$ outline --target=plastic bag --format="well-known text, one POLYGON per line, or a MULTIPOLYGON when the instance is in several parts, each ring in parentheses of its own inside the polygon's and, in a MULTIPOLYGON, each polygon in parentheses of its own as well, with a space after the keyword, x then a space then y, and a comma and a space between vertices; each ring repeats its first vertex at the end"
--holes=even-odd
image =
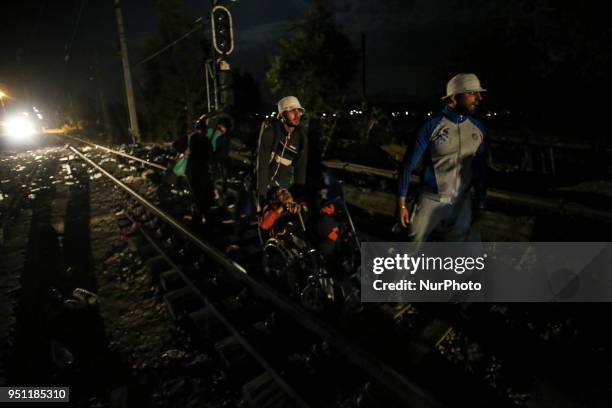
POLYGON ((180 177, 184 177, 186 174, 187 167, 189 156, 185 155, 183 155, 178 159, 173 168, 173 171, 176 176, 180 177))
POLYGON ((185 153, 178 159, 173 168, 174 174, 178 177, 182 177, 186 176, 187 166, 189 157, 189 153, 192 134, 187 135, 187 145, 188 147, 185 153))

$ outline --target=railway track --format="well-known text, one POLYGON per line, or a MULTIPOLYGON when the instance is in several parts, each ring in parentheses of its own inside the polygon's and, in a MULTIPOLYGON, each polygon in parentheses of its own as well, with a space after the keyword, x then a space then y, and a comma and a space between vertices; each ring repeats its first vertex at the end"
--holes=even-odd
MULTIPOLYGON (((534 307, 519 305, 449 305, 369 304, 360 313, 344 314, 332 310, 316 313, 307 310, 268 279, 261 268, 261 250, 255 225, 235 216, 232 223, 219 223, 208 230, 186 227, 183 216, 189 212, 189 198, 180 188, 163 198, 158 191, 141 191, 125 182, 125 176, 145 165, 155 174, 166 168, 162 160, 149 161, 137 156, 90 144, 87 149, 69 148, 75 159, 81 160, 93 171, 112 182, 124 195, 123 210, 117 214, 119 226, 125 231, 142 235, 137 241, 151 275, 163 294, 161 298, 176 323, 194 333, 201 347, 217 354, 239 387, 246 405, 258 407, 289 406, 343 407, 414 406, 484 407, 497 406, 599 406, 605 398, 597 392, 597 384, 607 381, 606 368, 612 365, 606 343, 591 316, 593 308, 534 307), (589 385, 585 379, 595 375, 578 375, 576 369, 593 369, 597 380, 589 385), (116 157, 121 164, 105 169, 110 157, 116 157), (569 381, 583 376, 574 390, 567 387, 569 381), (562 370, 556 366, 561 360, 566 364, 562 370), (586 330, 576 336, 578 328, 586 330), (589 393, 590 400, 580 397, 589 393)), ((162 176, 150 174, 152 180, 160 181, 162 176)))
POLYGON ((31 188, 41 181, 36 178, 41 171, 40 160, 34 159, 28 162, 19 163, 9 170, 10 174, 6 174, 2 175, 3 183, 8 185, 3 187, 3 194, 2 201, 5 201, 1 211, 0 228, 0 245, 3 244, 8 235, 8 231, 12 222, 17 214, 24 206, 24 201, 30 195, 34 194, 41 189, 34 187, 33 193, 31 188))
MULTIPOLYGON (((255 406, 266 406, 253 396, 251 388, 264 382, 264 396, 272 386, 275 401, 283 396, 298 406, 334 406, 342 397, 362 406, 443 406, 450 401, 448 397, 459 391, 452 379, 453 369, 443 371, 423 370, 425 362, 434 362, 437 370, 446 363, 434 353, 435 348, 448 332, 448 325, 440 321, 420 320, 411 331, 419 334, 406 345, 401 341, 390 341, 380 333, 393 337, 397 323, 407 311, 406 306, 384 308, 372 307, 354 318, 324 319, 309 312, 266 283, 261 270, 261 255, 254 242, 256 225, 242 231, 238 242, 245 248, 254 248, 244 260, 246 267, 238 264, 185 228, 177 220, 126 186, 72 146, 72 151, 123 189, 138 205, 128 210, 130 223, 140 225, 141 232, 163 260, 162 266, 155 266, 160 284, 168 292, 163 296, 171 312, 179 321, 182 315, 194 326, 210 325, 210 318, 216 319, 230 336, 217 340, 213 346, 224 361, 231 365, 223 350, 239 345, 265 372, 245 385, 245 398, 255 406), (407 373, 421 367, 420 379, 434 389, 428 392, 407 373), (297 360, 301 375, 285 380, 295 368, 297 360), (262 330, 266 332, 264 344, 272 344, 261 351, 262 330), (392 365, 394 353, 403 355, 392 365), (244 318, 259 308, 259 313, 245 320, 244 318), (276 336, 268 328, 276 324, 276 336), (241 332, 250 333, 252 337, 241 337, 241 332), (447 376, 447 381, 435 382, 447 376), (312 373, 304 378, 304 371, 312 373), (182 281, 183 287, 174 287, 182 281)), ((471 382, 470 389, 478 395, 478 403, 466 395, 453 401, 458 406, 501 406, 512 404, 476 380, 471 382)), ((226 229, 209 233, 208 237, 234 235, 234 231, 226 229)), ((206 331, 205 338, 215 337, 206 331)), ((221 241, 220 248, 229 243, 221 241)))
MULTIPOLYGON (((274 395, 273 401, 284 399, 297 406, 328 406, 336 400, 338 390, 346 390, 358 396, 372 391, 372 384, 384 391, 385 398, 405 406, 440 407, 442 403, 412 381, 346 337, 328 323, 316 317, 279 292, 254 278, 256 274, 205 242, 170 215, 133 190, 74 147, 70 147, 72 152, 111 180, 139 205, 126 207, 126 218, 133 224, 138 224, 148 244, 156 250, 162 266, 151 266, 157 279, 167 292, 163 297, 174 317, 188 316, 194 325, 209 325, 212 318, 230 335, 216 342, 215 347, 229 366, 244 361, 248 354, 264 371, 245 386, 245 396, 257 406, 267 406, 260 401, 271 391, 274 395), (336 384, 326 394, 320 391, 330 387, 325 381, 315 381, 316 376, 307 379, 308 387, 304 388, 304 381, 296 378, 285 380, 292 368, 289 363, 292 358, 303 361, 294 364, 314 364, 313 360, 323 357, 334 362, 334 366, 326 365, 325 370, 318 369, 319 378, 335 379, 336 384), (234 356, 237 345, 244 349, 234 356), (163 231, 163 226, 168 226, 172 229, 163 231), (282 332, 275 336, 273 329, 282 332), (183 285, 176 289, 178 281, 183 285), (180 264, 176 259, 180 253, 180 264)), ((253 229, 242 234, 253 236, 253 229)))
MULTIPOLYGON (((2 305, 0 313, 0 361, 4 361, 11 352, 11 346, 15 338, 16 326, 17 321, 16 317, 18 305, 15 294, 22 290, 21 281, 25 259, 24 248, 28 242, 23 237, 29 235, 30 225, 28 218, 22 214, 28 211, 23 208, 30 206, 35 194, 40 190, 30 193, 32 186, 36 186, 41 181, 37 176, 41 173, 41 168, 35 158, 24 155, 15 155, 3 158, 1 165, 0 179, 2 184, 0 205, 0 305, 2 305)), ((5 384, 7 375, 5 368, 0 366, 0 384, 5 384)))
MULTIPOLYGON (((588 336, 570 341, 565 333, 557 337, 545 333, 555 326, 561 327, 560 331, 572 331, 573 326, 582 324, 588 327, 587 332, 594 330, 591 315, 593 308, 568 306, 561 309, 553 305, 541 305, 533 308, 527 307, 467 305, 443 305, 419 306, 416 313, 408 306, 374 305, 355 318, 325 319, 320 322, 351 339, 359 348, 371 351, 380 361, 372 366, 361 367, 365 373, 376 372, 376 364, 386 363, 390 369, 400 375, 415 370, 419 372, 417 384, 451 406, 498 406, 524 404, 529 400, 532 406, 546 405, 548 401, 580 400, 580 391, 565 389, 566 383, 557 379, 558 371, 554 365, 560 358, 569 363, 566 372, 571 372, 577 361, 599 361, 597 372, 610 362, 608 351, 600 346, 594 351, 593 339, 588 336), (469 350, 471 340, 481 345, 481 353, 493 362, 482 368, 485 377, 507 377, 497 383, 493 380, 482 381, 476 374, 458 384, 453 384, 456 378, 466 374, 455 366, 447 364, 450 357, 440 358, 438 351, 451 348, 453 331, 463 337, 461 347, 469 350), (572 358, 563 357, 563 350, 571 350, 572 358), (543 322, 548 316, 554 316, 554 322, 543 322), (495 332, 483 329, 485 327, 496 327, 495 332), (398 333, 402 336, 394 341, 386 337, 394 338, 398 333), (404 358, 396 359, 397 354, 409 355, 404 358), (546 335, 553 339, 541 341, 546 335), (411 313, 417 314, 418 318, 411 318, 411 313), (499 312, 506 307, 510 312, 499 312), (386 324, 375 324, 386 319, 386 324), (530 397, 535 393, 539 398, 530 397), (507 388, 500 392, 502 386, 507 388)), ((244 261, 251 276, 262 278, 258 268, 261 258, 256 252, 244 261)), ((405 389, 410 389, 387 379, 376 378, 372 383, 382 386, 379 396, 397 389, 396 384, 405 389)), ((343 354, 350 354, 351 347, 341 344, 330 344, 343 354)), ((582 391, 594 396, 593 388, 582 384, 582 391)), ((299 319, 298 315, 311 316, 308 312, 299 309, 292 319, 299 319)), ((280 295, 272 291, 271 298, 278 299, 280 295)), ((599 376, 596 384, 608 376, 599 376)), ((414 401, 398 400, 413 405, 414 401)), ((242 237, 240 244, 249 240, 242 237)), ((245 238, 250 231, 244 231, 245 238)), ((238 274, 238 278, 246 276, 238 274)), ((313 330, 306 324, 308 330, 313 330)))

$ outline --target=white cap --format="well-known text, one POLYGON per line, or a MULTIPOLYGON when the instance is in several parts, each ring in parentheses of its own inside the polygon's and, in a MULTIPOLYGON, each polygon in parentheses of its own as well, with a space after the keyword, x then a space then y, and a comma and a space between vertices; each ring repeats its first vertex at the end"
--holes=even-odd
POLYGON ((294 109, 298 109, 301 110, 302 114, 306 111, 301 105, 298 99, 294 96, 286 96, 277 103, 278 115, 277 115, 280 119, 281 114, 286 111, 290 111, 294 109))
POLYGON ((453 95, 472 92, 484 92, 487 90, 482 87, 480 81, 476 75, 472 73, 461 73, 456 75, 448 81, 446 89, 446 95, 441 99, 445 99, 453 95))

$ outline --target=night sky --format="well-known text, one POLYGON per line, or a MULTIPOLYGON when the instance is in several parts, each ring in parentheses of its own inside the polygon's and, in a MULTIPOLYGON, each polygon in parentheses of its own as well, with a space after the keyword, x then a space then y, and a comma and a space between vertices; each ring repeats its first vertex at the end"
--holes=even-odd
MULTIPOLYGON (((115 19, 112 6, 113 0, 94 0, 30 1, 26 0, 9 6, 9 2, 2 2, 2 58, 0 68, 0 83, 7 87, 13 96, 23 97, 26 92, 31 92, 33 99, 47 99, 55 97, 67 89, 71 89, 76 92, 80 89, 94 88, 89 82, 91 65, 94 60, 93 53, 98 53, 101 66, 106 77, 110 94, 120 98, 121 68, 117 52, 118 48, 115 19), (70 48, 69 58, 66 62, 67 48, 70 48), (24 81, 28 84, 26 91, 23 85, 24 81), (77 26, 79 12, 81 16, 77 26)), ((271 41, 276 42, 292 21, 300 18, 308 6, 308 2, 296 1, 242 1, 232 4, 236 30, 236 51, 232 58, 238 67, 244 68, 258 76, 265 72, 268 46, 271 41), (246 65, 241 61, 250 61, 246 65)), ((135 65, 144 57, 142 48, 148 36, 155 32, 155 1, 125 1, 122 7, 131 63, 135 65)), ((191 0, 187 2, 195 17, 207 15, 209 9, 208 2, 191 0)))
MULTIPOLYGON (((450 55, 463 47, 466 41, 477 41, 488 36, 482 23, 503 17, 504 7, 489 7, 482 1, 463 7, 460 2, 447 0, 330 0, 327 4, 332 9, 343 32, 358 48, 362 32, 367 36, 367 78, 368 94, 390 102, 414 97, 432 101, 444 92, 445 78, 456 70, 450 55)), ((94 54, 98 54, 105 87, 111 99, 119 100, 122 96, 121 70, 112 0, 85 0, 39 1, 26 0, 17 2, 2 2, 0 82, 16 99, 30 98, 34 103, 47 104, 83 90, 95 95, 95 84, 90 75, 94 54), (69 57, 66 61, 67 49, 70 45, 69 57)), ((233 67, 248 71, 258 80, 265 99, 272 102, 275 98, 268 92, 264 77, 269 57, 275 50, 279 40, 287 35, 292 23, 300 19, 311 3, 307 0, 241 0, 231 3, 236 32, 236 48, 230 59, 233 67)), ((144 58, 143 47, 147 38, 155 32, 155 1, 124 1, 123 12, 132 66, 144 58)), ((511 70, 507 69, 500 75, 486 70, 478 73, 487 85, 494 81, 508 84, 512 79, 511 70)), ((187 0, 187 4, 195 17, 207 15, 209 7, 207 0, 187 0)), ((520 54, 499 62, 505 66, 525 64, 520 54)), ((529 7, 529 3, 541 2, 517 1, 517 7, 529 7)), ((483 45, 483 52, 490 52, 491 45, 483 45)), ((460 67, 479 69, 482 64, 460 67)), ((589 14, 597 14, 594 6, 589 14)), ((497 62, 491 59, 491 67, 497 62)))

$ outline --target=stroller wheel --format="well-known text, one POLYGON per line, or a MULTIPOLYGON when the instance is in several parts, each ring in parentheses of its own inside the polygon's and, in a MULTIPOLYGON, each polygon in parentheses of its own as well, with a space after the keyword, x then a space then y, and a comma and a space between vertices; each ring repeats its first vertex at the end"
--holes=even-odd
POLYGON ((327 295, 317 282, 310 281, 302 291, 300 297, 301 302, 304 307, 310 311, 318 313, 323 311, 325 307, 327 300, 327 295))
POLYGON ((274 281, 281 281, 285 275, 285 271, 288 265, 289 260, 284 251, 276 245, 269 245, 264 248, 263 262, 264 272, 268 278, 274 281))

